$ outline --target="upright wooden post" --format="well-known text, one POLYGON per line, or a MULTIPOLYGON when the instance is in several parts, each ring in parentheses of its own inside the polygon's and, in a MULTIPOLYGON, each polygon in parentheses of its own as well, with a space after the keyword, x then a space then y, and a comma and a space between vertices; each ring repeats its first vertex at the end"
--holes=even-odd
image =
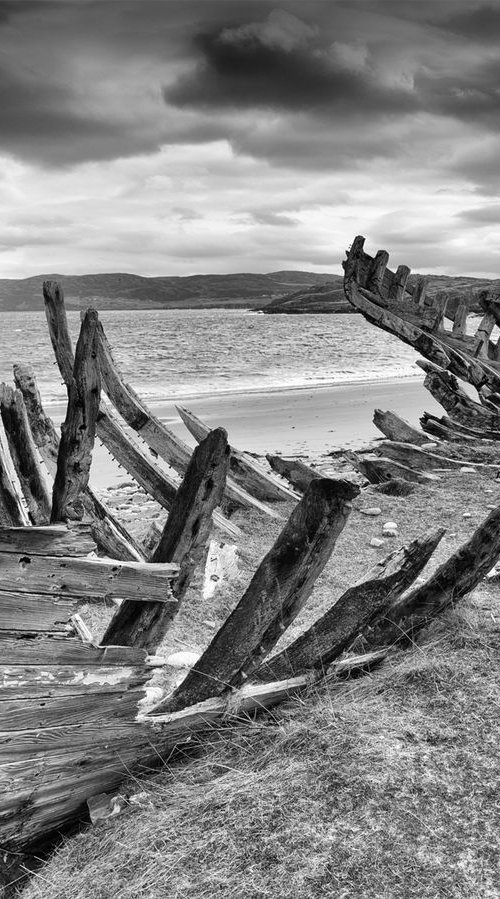
POLYGON ((410 268, 405 265, 399 265, 395 273, 389 290, 389 297, 398 301, 403 300, 407 280, 410 273, 410 268))
POLYGON ((425 298, 428 285, 428 278, 424 277, 420 277, 416 282, 414 288, 412 296, 413 301, 417 307, 422 308, 425 306, 425 298))
POLYGON ((126 645, 146 648, 152 653, 161 642, 172 619, 176 613, 189 585, 196 567, 202 560, 211 529, 213 511, 219 505, 224 489, 229 463, 229 451, 226 432, 222 429, 216 429, 207 436, 194 451, 184 479, 178 490, 165 526, 157 547, 151 558, 152 562, 177 562, 180 566, 179 574, 172 586, 174 596, 178 601, 177 607, 170 607, 160 602, 142 602, 125 601, 115 614, 101 642, 102 645, 126 645))
POLYGON ((3 428, 3 424, 0 424, 0 525, 5 526, 21 526, 28 525, 29 521, 27 512, 23 505, 22 499, 16 486, 13 474, 13 464, 9 454, 6 436, 3 428))
POLYGON ((376 293, 381 294, 383 285, 384 277, 389 259, 389 254, 384 250, 379 250, 374 259, 368 277, 366 286, 369 291, 376 293))
POLYGON ((31 522, 35 525, 49 523, 51 510, 51 499, 46 478, 41 467, 36 447, 30 428, 22 393, 5 384, 0 384, 0 411, 12 460, 26 501, 31 522))
POLYGON ((195 666, 173 695, 155 709, 155 714, 179 709, 223 692, 230 687, 238 686, 256 669, 304 605, 317 578, 326 564, 351 511, 351 502, 359 493, 359 488, 350 482, 341 480, 318 479, 312 481, 304 497, 294 510, 279 537, 261 563, 244 595, 195 666))
POLYGON ((96 309, 88 309, 83 320, 76 349, 72 378, 68 386, 68 404, 66 418, 62 426, 56 474, 54 483, 51 521, 55 522, 68 519, 82 519, 84 513, 83 492, 87 487, 96 432, 96 423, 100 400, 100 377, 97 359, 96 332, 98 317, 96 309))

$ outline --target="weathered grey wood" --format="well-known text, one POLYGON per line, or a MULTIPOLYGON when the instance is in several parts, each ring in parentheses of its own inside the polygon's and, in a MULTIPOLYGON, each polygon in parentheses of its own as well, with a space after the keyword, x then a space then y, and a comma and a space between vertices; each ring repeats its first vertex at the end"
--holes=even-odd
POLYGON ((448 416, 444 415, 440 419, 442 423, 451 429, 453 429, 456 433, 465 437, 469 436, 473 439, 492 440, 500 440, 500 430, 481 429, 466 426, 462 422, 452 421, 448 416))
POLYGON ((438 332, 444 328, 444 319, 449 297, 449 295, 444 292, 439 292, 433 299, 431 305, 431 310, 435 316, 429 329, 438 332))
POLYGON ((381 293, 385 274, 389 259, 389 254, 384 250, 379 250, 374 258, 367 281, 367 288, 375 293, 381 293))
POLYGON ((428 278, 424 277, 420 277, 416 282, 414 288, 412 296, 412 300, 419 308, 423 309, 425 305, 425 301, 426 293, 428 285, 428 278))
POLYGON ((467 325, 468 305, 466 302, 461 302, 458 306, 454 317, 452 329, 452 335, 457 338, 460 338, 466 334, 467 325))
MULTIPOLYGON (((57 464, 59 441, 53 422, 45 413, 32 367, 24 365, 14 365, 14 381, 23 394, 31 431, 37 446, 50 474, 55 475, 57 464)), ((83 497, 85 509, 90 518, 93 537, 100 548, 112 558, 128 560, 144 560, 141 549, 113 514, 96 495, 88 484, 83 497)))
POLYGON ((0 732, 8 730, 15 731, 44 729, 59 726, 69 726, 73 724, 83 724, 100 721, 109 726, 114 719, 123 718, 134 720, 137 714, 138 703, 143 697, 145 692, 140 688, 120 692, 79 694, 78 696, 68 695, 19 699, 0 698, 0 732))
MULTIPOLYGON (((411 444, 392 442, 387 442, 380 447, 380 451, 388 457, 419 471, 441 469, 457 470, 463 467, 464 460, 452 458, 437 453, 422 449, 411 444)), ((469 463, 484 474, 489 474, 494 477, 500 470, 499 466, 477 462, 469 463)))
POLYGON ((3 424, 0 421, 0 525, 7 526, 21 526, 29 524, 29 518, 18 487, 15 482, 15 474, 12 460, 10 456, 3 424))
POLYGON ((500 414, 495 414, 470 398, 460 386, 456 378, 451 372, 437 368, 425 360, 418 359, 417 363, 426 373, 424 385, 436 400, 449 414, 451 418, 468 426, 475 427, 481 430, 485 428, 489 430, 500 430, 500 414))
POLYGON ((439 418, 433 415, 424 412, 420 420, 423 430, 429 434, 433 439, 437 438, 442 441, 455 442, 459 443, 464 442, 469 442, 474 438, 458 431, 452 426, 448 426, 445 421, 445 417, 439 418))
POLYGON ((173 563, 155 564, 134 562, 112 561, 101 559, 82 559, 71 557, 29 555, 16 552, 0 552, 0 591, 73 595, 88 598, 132 598, 139 601, 152 599, 175 603, 171 595, 170 585, 177 575, 180 567, 173 563))
POLYGON ((391 411, 384 412, 379 409, 374 410, 373 422, 380 431, 390 440, 415 444, 418 445, 428 442, 428 436, 418 429, 413 427, 403 419, 391 411))
POLYGON ((389 291, 389 297, 398 300, 402 300, 405 292, 406 284, 411 269, 405 265, 399 265, 395 273, 389 291))
POLYGON ((359 488, 348 481, 319 479, 311 482, 304 497, 294 510, 279 537, 261 563, 244 595, 202 656, 170 699, 165 701, 156 711, 172 711, 219 694, 229 687, 241 684, 260 663, 304 605, 318 577, 328 560, 350 512, 352 499, 359 494, 359 488))
POLYGON ((426 565, 445 533, 444 528, 428 532, 423 538, 418 538, 399 550, 395 551, 372 567, 366 576, 351 587, 336 600, 333 606, 306 631, 280 653, 265 661, 256 674, 261 680, 274 680, 299 675, 315 667, 324 670, 349 647, 358 634, 366 628, 369 623, 383 615, 385 610, 410 586, 426 565))
POLYGON ((32 594, 17 592, 6 592, 2 590, 0 594, 0 629, 5 630, 27 632, 53 632, 58 631, 67 632, 70 617, 78 611, 78 601, 74 598, 63 599, 42 594, 32 594))
POLYGON ((37 665, 45 667, 67 665, 89 667, 97 665, 101 667, 114 666, 134 666, 146 664, 147 652, 141 648, 108 646, 102 647, 84 643, 78 638, 58 633, 40 633, 35 638, 31 632, 24 634, 17 631, 0 631, 0 657, 3 664, 11 666, 24 666, 37 665))
MULTIPOLYGON (((299 496, 281 483, 249 454, 230 446, 230 468, 232 476, 237 483, 252 495, 264 501, 274 502, 279 501, 297 501, 299 496)), ((210 433, 210 429, 204 422, 183 406, 177 405, 177 410, 182 420, 190 432, 198 442, 205 438, 210 433)))
POLYGON ((475 335, 478 343, 477 350, 477 354, 488 359, 489 355, 490 336, 496 323, 496 318, 491 312, 487 312, 483 317, 478 327, 475 335))
MULTIPOLYGON (((144 685, 151 678, 151 669, 146 667, 122 667, 116 666, 99 668, 95 666, 87 668, 81 663, 79 667, 74 665, 63 665, 59 667, 50 667, 37 665, 15 666, 0 664, 0 696, 5 699, 65 696, 76 696, 94 694, 124 692, 144 685)), ((44 597, 46 603, 48 598, 44 597)))
POLYGON ((269 454, 265 455, 271 467, 279 474, 286 479, 298 490, 302 493, 304 493, 312 480, 321 477, 321 474, 299 460, 286 458, 277 455, 269 454))
POLYGON ((0 384, 0 412, 6 435, 10 453, 22 490, 27 506, 30 519, 33 524, 42 524, 48 522, 50 518, 51 502, 47 480, 41 467, 36 447, 30 429, 22 393, 5 384, 0 384))
POLYGON ((358 471, 372 483, 376 484, 388 481, 392 479, 401 479, 412 482, 421 483, 428 481, 440 480, 438 476, 429 473, 416 471, 390 458, 367 454, 362 457, 352 452, 346 452, 345 457, 358 471))
POLYGON ((116 612, 103 637, 102 644, 142 646, 152 652, 160 644, 185 594, 196 568, 204 557, 212 525, 212 513, 220 503, 223 495, 229 464, 229 450, 226 433, 222 428, 210 432, 194 451, 183 481, 175 497, 170 513, 156 549, 151 558, 152 563, 174 562, 179 564, 179 573, 172 585, 172 592, 178 603, 175 607, 156 602, 136 603, 132 601, 125 601, 116 612))
POLYGON ((98 321, 97 310, 90 308, 85 314, 77 344, 72 378, 68 385, 68 406, 65 420, 61 427, 61 439, 59 445, 57 466, 53 489, 51 521, 56 522, 69 519, 82 520, 85 511, 82 495, 88 484, 93 449, 96 433, 96 423, 100 400, 101 383, 97 355, 96 332, 98 321))
POLYGON ((440 613, 475 588, 493 566, 500 556, 500 507, 496 507, 475 531, 471 538, 446 560, 429 578, 426 582, 390 605, 383 620, 365 635, 365 645, 380 648, 384 645, 411 641, 416 633, 440 613))
POLYGON ((96 550, 96 545, 92 539, 89 525, 78 523, 70 526, 62 525, 54 525, 8 528, 0 528, 0 552, 15 552, 40 555, 82 557, 96 550))

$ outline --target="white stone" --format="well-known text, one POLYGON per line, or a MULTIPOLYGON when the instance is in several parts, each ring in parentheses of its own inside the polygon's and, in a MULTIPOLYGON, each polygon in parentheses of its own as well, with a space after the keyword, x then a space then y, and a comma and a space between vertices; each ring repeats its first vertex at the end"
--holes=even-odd
POLYGON ((383 524, 382 532, 383 536, 388 537, 393 537, 397 536, 398 532, 398 526, 396 522, 390 521, 383 524))
POLYGON ((420 445, 421 450, 422 449, 433 449, 437 447, 439 445, 435 442, 427 442, 420 445))
POLYGON ((464 512, 462 516, 462 517, 467 519, 472 517, 472 513, 468 512, 464 512))
POLYGON ((476 469, 472 467, 468 466, 464 466, 459 469, 459 471, 462 473, 475 473, 476 471, 476 469))
POLYGON ((166 663, 172 667, 177 668, 190 668, 194 666, 201 656, 200 653, 189 651, 179 651, 174 653, 173 653, 166 658, 166 663))
POLYGON ((375 547, 379 547, 383 546, 384 542, 383 540, 379 538, 373 537, 370 541, 370 546, 375 547))
POLYGON ((377 507, 372 507, 365 509, 361 509, 359 510, 362 514, 370 516, 376 516, 380 515, 382 511, 381 508, 377 507))
POLYGON ((486 509, 493 510, 497 508, 497 505, 495 504, 489 504, 485 507, 488 508, 486 509))

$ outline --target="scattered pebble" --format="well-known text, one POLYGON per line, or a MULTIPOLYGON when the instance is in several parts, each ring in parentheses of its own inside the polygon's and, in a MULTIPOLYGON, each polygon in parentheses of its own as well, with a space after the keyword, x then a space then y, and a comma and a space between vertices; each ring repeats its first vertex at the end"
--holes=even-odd
POLYGON ((462 473, 476 473, 476 469, 473 467, 467 466, 463 466, 458 470, 462 473))
POLYGON ((363 509, 358 510, 363 514, 370 516, 376 516, 380 515, 382 511, 381 508, 377 507, 369 507, 371 508, 363 509))
POLYGON ((382 532, 383 536, 397 536, 398 532, 398 526, 396 522, 390 521, 383 524, 382 532))
POLYGON ((192 651, 179 651, 174 653, 173 653, 166 658, 166 663, 172 667, 179 668, 192 668, 200 658, 200 654, 192 651))
POLYGON ((422 449, 432 449, 437 448, 438 444, 435 442, 427 442, 420 445, 421 450, 422 449))
POLYGON ((215 628, 216 626, 216 622, 213 620, 205 619, 202 623, 211 628, 215 628))
POLYGON ((472 517, 472 513, 468 512, 464 512, 462 516, 463 518, 467 518, 467 519, 472 517))
POLYGON ((376 537, 372 537, 370 541, 370 546, 375 547, 380 547, 384 545, 384 541, 381 539, 376 537))
POLYGON ((485 507, 488 508, 486 509, 493 510, 497 508, 497 505, 495 504, 489 504, 485 507))

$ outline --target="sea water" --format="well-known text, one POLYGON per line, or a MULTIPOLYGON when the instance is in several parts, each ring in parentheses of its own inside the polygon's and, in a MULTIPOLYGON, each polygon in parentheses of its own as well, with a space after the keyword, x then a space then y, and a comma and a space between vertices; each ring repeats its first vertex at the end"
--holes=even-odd
MULTIPOLYGON (((315 387, 362 381, 422 376, 415 362, 417 354, 398 339, 372 326, 357 314, 325 315, 266 315, 244 310, 211 309, 200 310, 103 311, 100 316, 117 362, 126 379, 145 400, 156 402, 192 397, 298 387, 315 387)), ((43 312, 3 312, 0 332, 0 380, 11 381, 14 362, 28 363, 33 366, 45 404, 60 403, 66 395, 55 361, 43 312)), ((71 311, 68 315, 71 334, 76 341, 80 324, 79 314, 71 311)))

